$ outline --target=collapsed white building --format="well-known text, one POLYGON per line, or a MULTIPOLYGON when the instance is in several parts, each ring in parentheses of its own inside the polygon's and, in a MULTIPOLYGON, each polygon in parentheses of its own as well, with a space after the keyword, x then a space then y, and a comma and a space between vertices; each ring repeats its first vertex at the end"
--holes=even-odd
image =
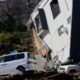
MULTIPOLYGON (((77 32, 78 27, 77 29, 76 27, 73 31, 72 25, 74 26, 75 28, 74 24, 75 23, 72 24, 72 17, 72 13, 76 11, 73 10, 73 0, 42 0, 36 7, 31 15, 31 18, 30 18, 32 22, 32 24, 33 24, 37 35, 41 40, 43 45, 44 45, 51 50, 51 54, 50 52, 52 59, 56 58, 57 59, 62 63, 66 62, 67 60, 71 58, 75 58, 75 55, 74 55, 78 48, 78 52, 80 48, 79 49, 78 42, 75 46, 75 43, 72 42, 74 42, 76 37, 74 36, 72 38, 72 35, 74 35, 73 33, 77 32)), ((75 2, 77 3, 79 3, 75 1, 77 0, 74 0, 74 4, 75 2)), ((75 21, 74 21, 75 19, 76 18, 73 18, 74 19, 73 21, 74 23, 75 21)), ((77 38, 77 41, 79 41, 78 39, 80 38, 77 38)), ((73 14, 74 16, 75 14, 75 13, 73 14)))

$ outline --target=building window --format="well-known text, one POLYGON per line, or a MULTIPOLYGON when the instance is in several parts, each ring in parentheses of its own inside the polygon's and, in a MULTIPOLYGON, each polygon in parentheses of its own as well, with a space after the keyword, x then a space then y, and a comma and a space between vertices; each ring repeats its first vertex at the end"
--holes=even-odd
POLYGON ((71 23, 72 17, 70 15, 67 20, 68 24, 71 23))
POLYGON ((52 0, 52 2, 50 4, 53 16, 53 18, 55 18, 59 15, 60 11, 58 0, 52 0))
POLYGON ((41 21, 39 15, 37 15, 37 17, 35 19, 37 31, 40 32, 42 29, 41 21))
POLYGON ((65 32, 68 36, 68 31, 67 27, 65 27, 62 25, 61 25, 58 30, 59 37, 60 36, 65 32))
POLYGON ((39 13, 36 17, 35 19, 37 31, 40 32, 42 30, 48 30, 48 27, 46 18, 45 13, 43 9, 39 9, 39 13))
POLYGON ((58 29, 58 33, 60 37, 63 33, 64 31, 63 27, 64 29, 63 25, 59 27, 61 28, 58 29))

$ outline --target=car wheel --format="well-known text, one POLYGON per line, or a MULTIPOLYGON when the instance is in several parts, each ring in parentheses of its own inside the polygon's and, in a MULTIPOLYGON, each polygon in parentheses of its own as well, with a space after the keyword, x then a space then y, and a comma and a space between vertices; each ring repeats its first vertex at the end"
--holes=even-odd
POLYGON ((34 69, 34 74, 37 74, 39 72, 35 70, 34 69))
POLYGON ((74 70, 70 70, 69 73, 76 73, 78 71, 74 70))
POLYGON ((16 69, 18 70, 23 73, 22 74, 26 73, 25 72, 25 68, 21 66, 16 69))

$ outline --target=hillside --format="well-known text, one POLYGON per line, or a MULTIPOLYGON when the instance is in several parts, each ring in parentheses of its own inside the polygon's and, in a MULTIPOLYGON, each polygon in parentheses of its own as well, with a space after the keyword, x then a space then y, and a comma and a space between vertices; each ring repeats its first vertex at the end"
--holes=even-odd
POLYGON ((30 16, 31 12, 33 11, 35 7, 38 3, 40 0, 0 0, 0 54, 9 53, 9 51, 13 50, 17 49, 15 50, 21 51, 25 51, 29 50, 27 51, 32 51, 33 47, 32 43, 32 39, 30 38, 32 38, 31 34, 32 35, 31 31, 29 31, 27 30, 27 26, 25 25, 30 16))

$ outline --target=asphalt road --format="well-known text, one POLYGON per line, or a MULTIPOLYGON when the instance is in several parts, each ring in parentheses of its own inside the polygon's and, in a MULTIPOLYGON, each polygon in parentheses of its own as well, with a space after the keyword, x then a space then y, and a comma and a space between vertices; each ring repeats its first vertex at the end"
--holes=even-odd
POLYGON ((49 72, 45 73, 42 72, 34 74, 33 73, 29 73, 22 76, 18 75, 12 76, 14 77, 8 77, 10 78, 5 77, 5 79, 0 79, 1 80, 80 80, 80 79, 76 79, 69 75, 56 73, 57 72, 49 72))

